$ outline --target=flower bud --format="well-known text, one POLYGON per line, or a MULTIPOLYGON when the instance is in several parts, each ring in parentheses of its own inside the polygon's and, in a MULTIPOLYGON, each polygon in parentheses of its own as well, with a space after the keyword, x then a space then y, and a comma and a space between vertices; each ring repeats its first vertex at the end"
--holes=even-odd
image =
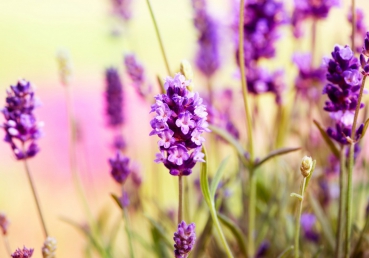
POLYGON ((43 258, 55 258, 55 254, 57 247, 57 243, 56 239, 51 237, 47 237, 42 248, 42 252, 43 258))
POLYGON ((191 64, 186 60, 182 60, 180 66, 180 72, 185 76, 186 80, 190 80, 191 81, 189 86, 188 87, 189 90, 192 91, 194 86, 192 81, 193 79, 193 72, 191 64))
POLYGON ((304 176, 302 177, 308 177, 310 174, 312 169, 313 163, 313 161, 311 157, 306 156, 302 159, 300 167, 301 174, 304 176))

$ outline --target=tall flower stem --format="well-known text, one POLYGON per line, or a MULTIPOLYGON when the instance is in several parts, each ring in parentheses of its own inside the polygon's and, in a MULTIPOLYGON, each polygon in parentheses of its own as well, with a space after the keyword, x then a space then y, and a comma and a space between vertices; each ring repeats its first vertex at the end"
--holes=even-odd
POLYGON ((352 26, 351 43, 351 49, 355 50, 355 42, 356 26, 356 15, 355 0, 352 0, 351 8, 352 16, 352 26))
POLYGON ((303 205, 303 201, 306 184, 306 177, 304 177, 301 190, 301 197, 300 202, 297 219, 296 218, 296 223, 295 228, 296 226, 295 237, 295 243, 294 247, 295 253, 294 257, 297 258, 299 257, 299 246, 300 228, 301 218, 303 205))
POLYGON ((171 75, 170 68, 169 69, 169 64, 165 51, 164 47, 160 33, 153 11, 150 1, 151 0, 146 0, 150 13, 155 29, 156 33, 159 43, 161 51, 165 64, 168 75, 171 75))
POLYGON ((255 228, 256 208, 256 176, 254 172, 255 171, 250 171, 250 179, 249 177, 250 182, 250 186, 249 205, 248 228, 248 247, 249 257, 254 257, 255 251, 255 243, 254 234, 255 228))
POLYGON ((178 223, 179 225, 182 221, 183 217, 183 181, 182 176, 178 176, 179 193, 178 211, 178 223))
POLYGON ((314 65, 316 52, 316 42, 317 26, 317 21, 318 20, 314 19, 312 21, 312 27, 311 31, 312 35, 311 40, 311 67, 315 66, 314 65))
MULTIPOLYGON (((128 242, 129 246, 130 258, 134 258, 134 251, 132 239, 132 231, 130 225, 131 225, 130 221, 127 207, 123 206, 122 208, 124 221, 125 223, 125 229, 127 234, 128 242)), ((122 194, 124 194, 123 187, 122 185, 122 194)))
MULTIPOLYGON (((43 215, 41 209, 39 199, 37 195, 36 190, 34 183, 29 167, 27 160, 27 158, 25 158, 24 161, 24 165, 28 179, 29 183, 31 187, 35 203, 36 203, 37 208, 42 225, 45 239, 48 237, 48 233, 43 215)), ((25 148, 23 144, 23 151, 25 154, 25 148)))
POLYGON ((9 256, 10 257, 12 253, 11 246, 10 248, 9 240, 7 236, 8 235, 3 235, 4 243, 7 253, 9 256))
POLYGON ((348 177, 347 189, 346 200, 346 241, 345 258, 349 258, 350 254, 351 233, 352 211, 352 191, 353 193, 352 184, 352 176, 354 164, 354 150, 356 126, 362 97, 366 79, 366 75, 364 75, 361 86, 358 99, 358 103, 356 107, 351 134, 351 140, 349 154, 348 177))
POLYGON ((342 257, 342 247, 344 227, 343 228, 344 222, 344 214, 345 200, 344 196, 345 192, 344 185, 344 179, 346 171, 345 166, 346 168, 346 161, 345 156, 344 147, 342 144, 340 154, 340 165, 339 186, 339 190, 340 188, 339 197, 339 207, 338 214, 337 227, 336 240, 336 244, 335 257, 339 257, 338 258, 342 257))

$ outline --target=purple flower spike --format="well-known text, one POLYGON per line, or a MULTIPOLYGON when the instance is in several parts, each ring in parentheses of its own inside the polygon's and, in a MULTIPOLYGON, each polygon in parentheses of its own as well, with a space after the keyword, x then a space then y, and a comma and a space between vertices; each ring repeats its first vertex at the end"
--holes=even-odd
MULTIPOLYGON (((362 10, 358 8, 356 10, 356 24, 355 43, 355 51, 359 52, 360 53, 362 49, 362 43, 364 36, 365 38, 366 32, 365 19, 363 10, 362 10)), ((352 15, 351 8, 347 18, 350 23, 352 23, 352 15)))
POLYGON ((129 167, 130 158, 123 156, 120 151, 117 151, 116 157, 111 159, 109 159, 109 161, 111 168, 111 174, 117 183, 118 181, 119 185, 124 183, 131 172, 131 170, 129 167))
POLYGON ((192 223, 188 225, 183 221, 178 225, 178 231, 174 233, 174 237, 173 238, 175 243, 174 245, 175 249, 174 253, 176 258, 187 258, 189 253, 193 248, 195 243, 196 238, 195 229, 195 225, 196 224, 192 223))
POLYGON ((4 214, 0 212, 0 228, 3 235, 6 235, 7 233, 8 228, 9 224, 9 222, 5 214, 4 214))
POLYGON ((106 111, 108 118, 108 125, 114 127, 122 125, 124 121, 123 112, 123 88, 118 71, 114 68, 110 68, 106 70, 106 94, 105 92, 106 100, 106 111))
POLYGON ((316 217, 312 214, 305 213, 301 215, 301 227, 302 227, 305 238, 313 242, 318 242, 319 240, 319 235, 315 232, 313 228, 315 224, 316 220, 316 217))
POLYGON ((143 96, 143 97, 150 93, 150 87, 146 87, 145 82, 146 78, 145 77, 145 71, 143 65, 139 63, 134 54, 126 54, 124 57, 124 63, 126 68, 126 72, 127 72, 135 88, 139 95, 143 96))
POLYGON ((158 142, 160 153, 156 154, 155 162, 164 164, 168 169, 171 175, 178 176, 185 176, 191 174, 196 162, 204 162, 204 155, 201 151, 202 143, 206 140, 201 136, 204 131, 209 132, 207 120, 207 113, 205 105, 202 104, 203 100, 199 97, 198 93, 190 92, 187 88, 191 81, 186 81, 184 76, 180 74, 176 74, 174 78, 166 78, 164 86, 167 91, 166 94, 162 94, 155 97, 156 103, 152 105, 151 112, 157 114, 150 122, 152 129, 151 135, 157 135, 161 138, 158 142))
POLYGON ((37 101, 34 95, 34 91, 31 83, 25 80, 20 80, 16 85, 12 86, 7 90, 6 105, 1 111, 3 114, 6 120, 0 127, 4 128, 5 133, 4 141, 9 143, 17 159, 19 160, 35 156, 38 153, 39 149, 36 143, 36 140, 41 137, 41 128, 43 124, 42 122, 37 122, 33 112, 34 109, 37 105, 37 101))
POLYGON ((28 249, 25 247, 24 246, 22 250, 18 248, 11 256, 13 258, 31 258, 33 254, 34 249, 28 249))

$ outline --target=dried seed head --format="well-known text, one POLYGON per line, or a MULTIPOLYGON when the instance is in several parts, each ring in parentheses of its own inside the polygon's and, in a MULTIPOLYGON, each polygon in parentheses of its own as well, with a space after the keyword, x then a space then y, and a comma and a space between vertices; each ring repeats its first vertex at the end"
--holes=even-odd
POLYGON ((57 247, 57 243, 56 239, 51 237, 47 237, 42 248, 42 252, 43 258, 55 258, 55 254, 57 247))
POLYGON ((313 163, 312 157, 304 156, 301 162, 300 170, 303 177, 307 177, 309 176, 312 169, 313 163))

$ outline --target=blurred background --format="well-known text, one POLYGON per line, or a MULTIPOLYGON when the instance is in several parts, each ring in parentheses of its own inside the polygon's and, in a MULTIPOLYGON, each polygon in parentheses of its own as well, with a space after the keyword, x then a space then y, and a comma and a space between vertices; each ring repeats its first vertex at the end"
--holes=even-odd
MULTIPOLYGON (((152 22, 145 1, 132 1, 132 19, 126 23, 112 14, 112 6, 109 0, 1 0, 0 8, 0 107, 5 103, 5 89, 23 77, 36 85, 36 94, 43 105, 36 110, 37 118, 45 123, 43 137, 39 141, 41 152, 34 158, 30 159, 30 165, 50 233, 58 242, 57 257, 82 257, 86 241, 76 229, 59 219, 64 217, 82 224, 86 221, 71 181, 68 154, 68 130, 64 89, 59 80, 56 54, 59 49, 69 50, 73 65, 73 77, 71 83, 73 94, 73 107, 79 128, 80 139, 78 145, 78 166, 91 208, 95 216, 109 210, 109 218, 119 218, 120 213, 110 196, 112 192, 119 193, 119 188, 111 178, 107 159, 113 155, 111 148, 111 133, 106 126, 104 106, 105 68, 112 66, 117 67, 123 76, 126 91, 125 112, 127 119, 124 130, 128 146, 128 155, 140 163, 144 182, 141 189, 145 197, 155 194, 165 208, 175 208, 177 204, 177 187, 175 179, 162 167, 153 163, 157 140, 149 137, 150 125, 149 104, 138 96, 124 74, 123 63, 123 53, 134 52, 145 67, 148 80, 153 86, 153 95, 159 92, 156 76, 163 78, 167 75, 152 22), (155 182, 160 182, 161 187, 155 188, 155 182)), ((9 238, 13 250, 24 245, 36 249, 34 257, 40 257, 39 250, 44 240, 22 162, 16 161, 8 144, 0 142, 0 211, 5 212, 10 221, 9 238)), ((172 71, 178 70, 180 61, 186 59, 192 62, 196 51, 196 32, 193 26, 191 1, 154 0, 152 4, 156 16, 172 71)), ((240 88, 235 61, 234 44, 230 27, 234 18, 234 5, 229 1, 208 1, 211 13, 219 19, 224 29, 222 33, 222 66, 213 79, 214 88, 232 87, 237 93, 240 88)), ((319 23, 317 39, 317 60, 330 54, 334 44, 350 44, 350 27, 346 18, 350 1, 342 1, 341 8, 333 8, 327 20, 319 23)), ((293 42, 291 28, 285 25, 278 42, 277 57, 265 64, 270 67, 284 67, 286 75, 288 88, 292 88, 296 69, 290 60, 294 51, 305 51, 310 49, 309 33, 310 29, 306 27, 306 36, 297 44, 293 42)), ((195 88, 200 91, 206 91, 205 80, 199 72, 195 71, 195 88)), ((268 114, 274 101, 270 95, 262 98, 266 104, 261 112, 268 114)), ((242 136, 245 135, 244 123, 235 121, 242 136)), ((4 245, 0 242, 0 257, 7 257, 4 245)), ((365 0, 357 0, 357 6, 365 10, 365 0)), ((292 9, 292 1, 285 1, 288 10, 292 9)), ((241 94, 235 103, 242 104, 241 94)), ((125 243, 117 247, 125 250, 125 243)), ((368 15, 365 23, 369 24, 368 15)), ((242 116, 242 110, 237 115, 242 116)))

